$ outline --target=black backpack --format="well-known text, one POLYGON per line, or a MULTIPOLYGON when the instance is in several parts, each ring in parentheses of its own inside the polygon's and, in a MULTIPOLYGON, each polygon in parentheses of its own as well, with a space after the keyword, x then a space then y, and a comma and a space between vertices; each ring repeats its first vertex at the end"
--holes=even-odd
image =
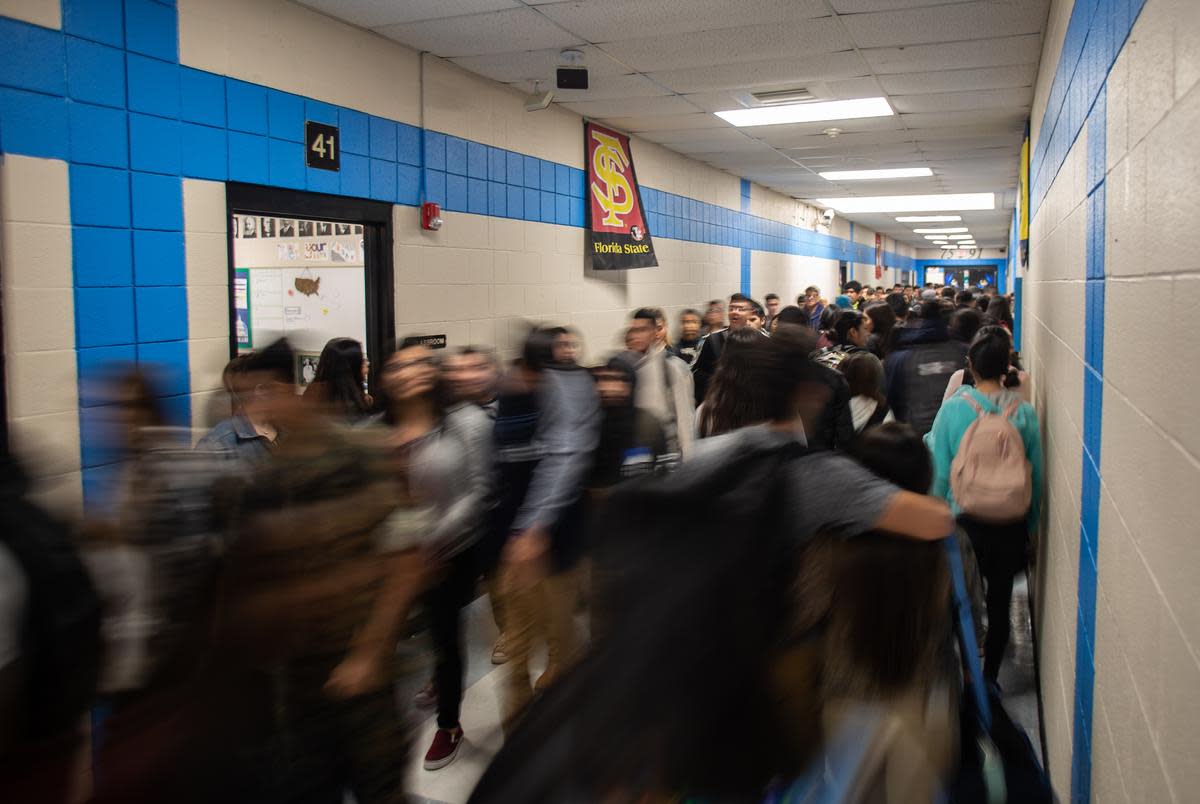
POLYGON ((29 740, 49 737, 75 725, 91 704, 97 687, 101 652, 101 601, 71 539, 70 530, 24 498, 24 479, 10 458, 0 458, 0 473, 3 477, 0 493, 0 542, 13 554, 26 578, 28 598, 21 644, 27 671, 26 705, 27 727, 21 731, 29 740))
POLYGON ((489 767, 469 800, 474 803, 586 802, 634 797, 638 791, 687 794, 715 801, 754 800, 776 775, 796 772, 768 681, 768 670, 789 623, 789 585, 794 577, 796 546, 783 517, 783 463, 804 452, 797 444, 781 448, 744 451, 704 476, 686 465, 676 474, 618 485, 599 515, 593 538, 593 647, 589 654, 529 708, 489 767))

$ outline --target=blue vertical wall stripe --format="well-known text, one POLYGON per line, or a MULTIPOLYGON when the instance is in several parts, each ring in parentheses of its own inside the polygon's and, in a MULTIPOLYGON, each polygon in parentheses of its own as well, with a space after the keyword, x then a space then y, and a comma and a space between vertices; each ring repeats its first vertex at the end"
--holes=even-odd
MULTIPOLYGON (((1084 398, 1080 533, 1070 796, 1072 802, 1088 802, 1091 798, 1093 699, 1095 683, 1095 612, 1097 592, 1098 523, 1101 488, 1101 458, 1105 321, 1106 163, 1107 77, 1146 0, 1077 0, 1073 6, 1039 134, 1030 162, 1032 219, 1047 195, 1079 134, 1087 127, 1087 192, 1085 266, 1084 398)), ((1014 277, 1016 305, 1015 347, 1021 349, 1022 277, 1014 277)))
POLYGON ((1095 678, 1095 618, 1098 572, 1098 530, 1101 487, 1101 458, 1103 391, 1103 363, 1105 328, 1105 243, 1106 87, 1102 85, 1087 119, 1087 199, 1085 277, 1085 316, 1083 441, 1076 637, 1074 716, 1072 748, 1071 792, 1072 802, 1090 801, 1092 761, 1093 702, 1095 678))
MULTIPOLYGON (((751 269, 752 257, 752 252, 750 248, 742 246, 740 256, 740 292, 748 296, 751 295, 752 285, 751 269)), ((751 183, 745 179, 740 179, 740 212, 744 215, 749 215, 751 207, 751 183)))

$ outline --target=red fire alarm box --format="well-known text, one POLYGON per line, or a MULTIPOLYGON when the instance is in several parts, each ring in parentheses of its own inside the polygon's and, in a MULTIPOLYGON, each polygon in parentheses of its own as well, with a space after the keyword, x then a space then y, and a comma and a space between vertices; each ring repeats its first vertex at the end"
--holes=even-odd
POLYGON ((440 229, 443 222, 440 213, 440 208, 438 204, 430 202, 422 203, 421 212, 421 225, 424 230, 436 231, 440 229))

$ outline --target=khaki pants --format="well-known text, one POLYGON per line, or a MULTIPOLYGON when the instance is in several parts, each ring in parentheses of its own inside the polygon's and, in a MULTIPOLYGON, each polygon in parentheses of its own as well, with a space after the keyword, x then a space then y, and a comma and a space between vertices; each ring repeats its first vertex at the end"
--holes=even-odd
POLYGON ((502 597, 505 622, 505 639, 510 658, 505 667, 505 693, 503 703, 503 721, 507 731, 532 700, 535 688, 531 683, 529 664, 536 636, 543 635, 547 648, 547 668, 535 687, 539 689, 550 683, 578 657, 579 639, 576 632, 574 618, 578 593, 578 570, 571 571, 553 574, 527 588, 510 591, 502 597))

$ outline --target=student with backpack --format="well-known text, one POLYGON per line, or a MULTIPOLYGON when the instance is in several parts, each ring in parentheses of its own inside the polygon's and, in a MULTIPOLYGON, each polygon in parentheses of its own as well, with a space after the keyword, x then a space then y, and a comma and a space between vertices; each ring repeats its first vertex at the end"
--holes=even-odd
POLYGON ((984 648, 985 656, 984 676, 995 682, 1009 637, 1009 613, 1014 575, 1025 568, 1027 539, 1037 526, 1044 470, 1038 417, 1033 407, 1003 383, 1009 371, 1010 343, 1005 333, 991 329, 980 332, 968 348, 968 366, 976 384, 962 387, 943 404, 925 441, 933 456, 935 468, 933 494, 946 498, 973 544, 987 589, 988 630, 984 648))

